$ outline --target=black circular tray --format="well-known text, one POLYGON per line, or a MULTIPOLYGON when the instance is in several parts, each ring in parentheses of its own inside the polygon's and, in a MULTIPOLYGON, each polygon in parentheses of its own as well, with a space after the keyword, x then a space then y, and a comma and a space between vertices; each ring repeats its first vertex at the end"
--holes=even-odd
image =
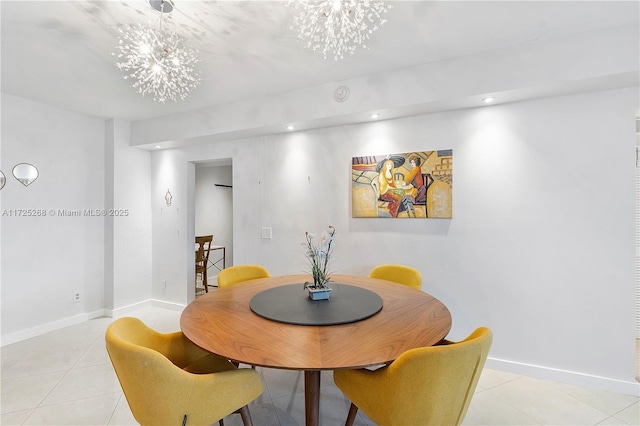
POLYGON ((374 315, 382 309, 383 302, 380 296, 370 290, 350 285, 333 283, 329 285, 332 289, 329 300, 314 301, 309 298, 307 292, 301 283, 271 288, 256 294, 250 301, 250 309, 258 315, 267 319, 288 324, 301 325, 335 325, 351 323, 366 319, 374 315))

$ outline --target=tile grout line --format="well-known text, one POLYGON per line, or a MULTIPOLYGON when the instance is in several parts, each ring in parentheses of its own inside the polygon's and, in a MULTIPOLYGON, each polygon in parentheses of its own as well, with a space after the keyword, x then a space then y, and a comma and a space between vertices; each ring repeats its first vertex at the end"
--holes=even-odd
POLYGON ((543 426, 543 425, 515 406, 504 399, 499 395, 494 392, 491 392, 492 389, 495 389, 503 385, 517 381, 522 379, 523 376, 513 379, 492 387, 488 389, 486 389, 488 393, 516 411, 526 418, 531 420, 532 424, 543 426))
POLYGON ((27 423, 30 418, 34 415, 37 410, 37 409, 41 407, 44 401, 62 381, 69 373, 72 370, 68 369, 51 389, 47 393, 40 401, 36 407, 32 408, 33 411, 30 413, 22 424, 23 424, 27 423))
POLYGON ((120 397, 116 403, 113 410, 106 423, 106 426, 108 426, 111 424, 111 420, 112 420, 119 405, 122 399, 123 398, 125 397, 123 392, 121 392, 120 397))
MULTIPOLYGON (((608 417, 599 422, 594 425, 595 426, 615 416, 615 414, 610 414, 597 407, 586 401, 584 401, 568 392, 563 388, 552 381, 548 381, 553 387, 555 389, 562 393, 566 396, 571 398, 580 403, 588 406, 595 410, 600 412, 608 417)), ((615 413, 617 414, 625 410, 630 407, 639 401, 635 401, 635 402, 628 406, 615 413)))
MULTIPOLYGON (((639 400, 613 414, 610 418, 616 418, 614 419, 624 422, 622 423, 626 423, 626 422, 619 418, 617 415, 628 409, 629 409, 635 405, 638 405, 638 411, 640 411, 640 398, 639 400)), ((640 425, 640 418, 639 421, 635 424, 640 425)))
MULTIPOLYGON (((70 368, 65 370, 58 370, 61 371, 66 371, 62 376, 52 388, 47 393, 40 401, 37 406, 31 409, 33 410, 28 416, 23 423, 23 424, 27 423, 29 419, 33 416, 38 409, 45 406, 42 405, 47 398, 60 384, 70 373, 74 368, 77 363, 86 355, 96 341, 100 338, 100 334, 98 332, 98 336, 95 337, 91 343, 78 359, 74 362, 70 368)), ((51 404, 52 407, 59 404, 51 404)), ((32 376, 25 376, 28 377, 34 377, 38 375, 32 376)), ((71 401, 65 401, 68 402, 73 402, 71 401)))

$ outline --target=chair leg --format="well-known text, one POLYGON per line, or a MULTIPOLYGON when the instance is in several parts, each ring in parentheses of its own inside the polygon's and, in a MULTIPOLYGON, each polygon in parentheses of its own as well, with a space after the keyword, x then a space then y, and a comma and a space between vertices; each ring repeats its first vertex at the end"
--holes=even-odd
POLYGON ((243 424, 245 426, 253 426, 252 420, 248 406, 249 405, 245 405, 245 406, 241 408, 238 410, 242 418, 243 424))
POLYGON ((224 426, 224 422, 223 419, 220 419, 219 422, 219 426, 224 426))
POLYGON ((345 423, 345 426, 352 426, 355 420, 357 414, 358 408, 355 404, 352 403, 350 407, 347 419, 345 423))

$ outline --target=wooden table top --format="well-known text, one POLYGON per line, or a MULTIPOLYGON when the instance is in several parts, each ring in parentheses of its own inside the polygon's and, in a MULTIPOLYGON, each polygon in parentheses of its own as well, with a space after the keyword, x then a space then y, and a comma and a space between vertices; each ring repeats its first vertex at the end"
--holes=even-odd
POLYGON ((302 283, 311 279, 306 275, 287 275, 254 280, 210 292, 190 303, 183 311, 180 322, 183 333, 194 343, 210 352, 238 362, 265 367, 301 370, 315 370, 355 368, 369 366, 392 361, 409 349, 433 345, 445 337, 451 328, 451 316, 445 305, 427 293, 406 286, 372 278, 341 275, 332 275, 333 282, 366 288, 375 292, 383 299, 383 307, 380 312, 365 320, 348 324, 325 326, 290 325, 262 318, 251 311, 249 305, 251 298, 262 290, 287 284, 300 283, 300 291, 303 292, 302 283))

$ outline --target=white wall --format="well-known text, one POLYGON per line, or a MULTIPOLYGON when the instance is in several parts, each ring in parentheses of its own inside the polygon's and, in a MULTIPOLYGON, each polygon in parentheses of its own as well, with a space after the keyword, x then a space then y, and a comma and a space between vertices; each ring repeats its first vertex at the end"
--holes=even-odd
POLYGON ((2 273, 1 306, 3 343, 10 341, 30 329, 101 310, 104 305, 104 217, 81 216, 61 217, 57 210, 99 209, 104 205, 105 124, 104 120, 65 111, 42 104, 2 94, 2 148, 0 167, 7 177, 6 186, 2 189, 3 213, 0 224, 2 228, 2 250, 1 269, 2 273), (26 188, 12 176, 12 167, 21 162, 31 163, 39 169, 39 178, 26 188), (14 209, 43 209, 47 216, 33 217, 11 216, 14 209), (80 303, 73 303, 73 294, 77 290, 81 295, 80 303))
MULTIPOLYGON (((634 379, 634 117, 638 102, 638 87, 557 97, 489 107, 425 115, 372 123, 208 144, 153 154, 153 169, 186 170, 188 162, 230 157, 238 165, 233 171, 235 263, 261 263, 274 275, 296 273, 307 269, 301 245, 305 230, 316 231, 331 223, 338 229, 334 271, 362 275, 381 262, 405 263, 419 268, 424 276, 423 289, 442 299, 453 315, 452 339, 461 338, 482 324, 493 329, 495 338, 490 356, 494 367, 634 393, 639 391, 634 379), (454 154, 454 219, 402 220, 350 218, 350 161, 352 156, 453 148, 454 154), (260 227, 273 227, 273 240, 261 240, 260 227)), ((156 237, 174 239, 176 230, 185 231, 193 217, 155 211, 154 216, 154 250, 177 250, 155 245, 156 237)), ((162 256, 165 271, 185 269, 185 254, 175 253, 162 256)), ((162 174, 163 184, 155 187, 176 186, 176 193, 188 192, 189 179, 162 174)))
POLYGON ((195 182, 195 167, 193 163, 188 163, 183 153, 178 150, 166 150, 152 153, 151 176, 152 233, 152 297, 157 300, 184 305, 195 297, 194 238, 194 205, 193 190, 195 182), (172 194, 171 206, 166 205, 165 196, 168 190, 172 194))
MULTIPOLYGON (((225 246, 226 266, 233 266, 233 217, 232 188, 217 186, 215 184, 232 186, 232 166, 218 166, 196 165, 195 174, 195 235, 208 235, 213 234, 214 238, 213 245, 225 246)), ((208 279, 212 286, 216 283, 217 269, 211 265, 208 272, 208 279)), ((222 250, 210 252, 210 262, 215 262, 222 258, 222 250)), ((222 261, 216 265, 222 268, 222 261)))
POLYGON ((0 167, 8 179, 3 194, 2 215, 0 219, 2 254, 1 260, 2 286, 1 314, 2 318, 2 344, 7 344, 63 326, 119 310, 149 300, 151 296, 151 246, 150 153, 129 146, 129 123, 86 116, 2 93, 2 146, 0 167), (28 187, 24 187, 11 174, 13 166, 22 162, 33 163, 40 171, 38 179, 28 187), (11 212, 15 209, 44 209, 45 217, 15 217, 11 212), (95 211, 114 208, 117 214, 97 215, 95 211), (80 216, 60 216, 60 210, 66 210, 80 216), (81 302, 73 303, 74 292, 80 292, 81 302), (86 214, 84 210, 93 210, 93 215, 86 214))
POLYGON ((151 172, 150 153, 144 150, 130 148, 130 124, 119 120, 109 120, 106 126, 112 126, 114 131, 114 165, 112 178, 114 189, 113 210, 116 215, 112 217, 114 234, 113 255, 113 281, 114 309, 120 309, 150 299, 151 293, 152 240, 151 235, 151 172))

